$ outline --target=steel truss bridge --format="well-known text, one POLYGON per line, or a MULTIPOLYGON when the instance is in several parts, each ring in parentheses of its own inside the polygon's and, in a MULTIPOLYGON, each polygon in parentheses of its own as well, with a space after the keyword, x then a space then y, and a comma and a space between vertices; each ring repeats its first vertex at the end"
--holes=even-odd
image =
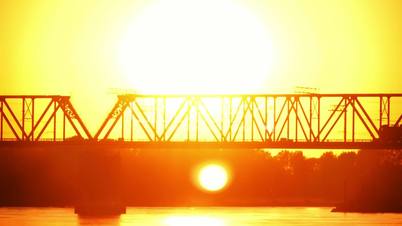
POLYGON ((402 149, 401 133, 402 105, 402 93, 382 93, 380 94, 278 94, 256 95, 141 95, 133 94, 119 95, 115 104, 96 132, 91 134, 70 101, 70 96, 0 96, 0 145, 74 145, 81 144, 143 148, 265 148, 328 149, 389 148, 402 149))

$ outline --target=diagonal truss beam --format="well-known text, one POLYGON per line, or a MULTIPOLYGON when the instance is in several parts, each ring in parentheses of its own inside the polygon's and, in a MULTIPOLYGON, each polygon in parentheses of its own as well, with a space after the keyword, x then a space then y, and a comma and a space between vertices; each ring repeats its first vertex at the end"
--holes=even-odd
POLYGON ((62 141, 66 140, 66 125, 64 119, 67 118, 69 121, 69 125, 74 129, 74 135, 82 139, 91 139, 93 138, 81 119, 70 101, 70 97, 66 96, 50 96, 28 95, 26 96, 0 96, 0 140, 9 139, 19 141, 38 141, 45 139, 56 141, 62 141), (44 135, 46 131, 52 132, 52 136, 44 135), (58 128, 62 130, 62 133, 57 133, 58 128), (63 120, 57 120, 61 116, 63 120), (62 134, 62 137, 58 136, 57 134, 62 134), (30 119, 30 123, 25 122, 30 119), (53 127, 49 125, 53 122, 53 127), (8 128, 11 132, 6 132, 8 128), (6 124, 7 128, 2 127, 6 124))
MULTIPOLYGON (((355 142, 355 136, 367 135, 369 139, 374 140, 380 138, 379 127, 375 121, 372 107, 360 98, 369 98, 383 101, 378 104, 382 109, 377 109, 373 111, 392 115, 390 109, 391 98, 401 98, 402 94, 281 94, 259 95, 146 95, 128 94, 119 96, 118 101, 96 134, 94 139, 99 140, 109 139, 112 130, 116 129, 118 120, 122 122, 121 128, 122 134, 119 139, 123 140, 128 128, 136 134, 130 141, 168 142, 183 141, 240 142, 329 142, 333 139, 338 139, 344 142, 351 140, 355 142), (336 101, 334 110, 329 108, 329 103, 336 101), (130 120, 123 120, 130 115, 130 120), (358 120, 362 124, 355 125, 358 120), (382 108, 386 105, 386 111, 382 108), (143 131, 139 133, 135 131, 143 131)), ((389 126, 389 122, 384 124, 389 126)))

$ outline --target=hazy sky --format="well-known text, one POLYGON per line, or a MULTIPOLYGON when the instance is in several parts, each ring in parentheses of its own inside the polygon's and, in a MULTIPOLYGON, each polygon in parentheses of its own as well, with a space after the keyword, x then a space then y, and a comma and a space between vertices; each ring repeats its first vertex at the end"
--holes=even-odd
MULTIPOLYGON (((202 80, 196 72, 189 73, 192 67, 199 67, 203 73, 221 73, 223 77, 215 76, 216 82, 214 88, 225 87, 230 80, 236 81, 233 92, 292 92, 295 85, 319 88, 321 92, 402 92, 402 0, 328 0, 316 1, 266 0, 208 1, 193 7, 188 3, 181 5, 179 0, 173 2, 144 0, 140 1, 120 0, 71 0, 65 1, 43 0, 20 1, 20 0, 0 2, 0 94, 62 94, 71 95, 78 111, 82 112, 98 108, 102 119, 114 100, 112 88, 157 91, 163 84, 165 92, 179 92, 183 81, 196 81, 200 85, 196 91, 209 92, 208 85, 215 80, 202 80), (172 45, 168 52, 159 53, 157 48, 153 50, 150 62, 145 62, 146 52, 137 52, 135 57, 130 55, 130 45, 124 54, 141 61, 143 72, 148 69, 160 75, 146 79, 137 73, 139 67, 122 71, 121 56, 122 43, 126 42, 131 26, 142 26, 140 34, 142 39, 136 40, 138 46, 154 46, 155 42, 163 47, 172 45), (217 51, 203 52, 203 48, 190 51, 178 49, 179 53, 186 56, 175 56, 175 46, 181 43, 169 43, 165 33, 173 40, 177 36, 182 37, 181 24, 185 31, 194 31, 197 36, 189 36, 194 42, 194 46, 213 43, 217 45, 217 51), (239 44, 225 46, 234 52, 226 55, 226 49, 220 47, 227 41, 219 39, 227 35, 239 44), (263 52, 265 47, 257 48, 261 37, 268 39, 269 51, 263 52), (170 17, 178 14, 179 26, 163 23, 163 21, 174 21, 170 17), (189 70, 174 68, 184 64, 175 61, 184 59, 189 70), (152 88, 152 79, 164 82, 152 88), (199 21, 199 25, 187 25, 186 21, 199 21), (235 58, 232 53, 248 53, 235 58), (169 62, 161 70, 154 71, 164 63, 169 62), (152 19, 156 12, 160 12, 160 17, 152 19), (175 74, 178 70, 184 74, 179 77, 175 74), (255 24, 262 27, 251 30, 255 24), (250 79, 257 79, 248 86, 250 79), (248 46, 253 46, 252 51, 247 50, 248 46), (242 33, 251 35, 238 37, 242 33), (259 87, 251 87, 257 82, 259 87), (266 36, 257 36, 262 32, 266 36), (228 75, 237 71, 237 75, 228 75), (151 37, 145 35, 158 34, 151 37), (193 51, 198 55, 192 56, 193 51), (91 108, 87 103, 92 102, 91 108)), ((100 123, 96 120, 89 120, 90 116, 82 116, 92 128, 100 123)))

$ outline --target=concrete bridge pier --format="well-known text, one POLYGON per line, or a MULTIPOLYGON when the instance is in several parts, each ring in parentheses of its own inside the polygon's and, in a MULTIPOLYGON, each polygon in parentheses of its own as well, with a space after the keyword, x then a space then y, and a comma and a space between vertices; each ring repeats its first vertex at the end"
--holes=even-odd
POLYGON ((79 187, 79 198, 75 206, 75 213, 82 215, 118 215, 126 213, 126 205, 122 202, 121 183, 121 163, 120 150, 116 149, 109 149, 102 147, 88 147, 79 154, 79 162, 80 172, 78 177, 80 182, 79 187))

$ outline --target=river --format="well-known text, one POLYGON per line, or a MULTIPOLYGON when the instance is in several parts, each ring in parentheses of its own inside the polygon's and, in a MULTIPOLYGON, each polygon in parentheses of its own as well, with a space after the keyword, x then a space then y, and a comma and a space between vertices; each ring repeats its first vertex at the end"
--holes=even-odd
POLYGON ((221 208, 216 207, 212 208, 128 208, 127 213, 118 217, 80 217, 74 214, 73 208, 0 208, 0 226, 66 226, 86 225, 123 226, 134 225, 149 226, 260 226, 264 225, 287 226, 293 225, 332 226, 355 226, 402 225, 402 214, 369 214, 347 213, 331 213, 330 208, 292 207, 281 207, 263 208, 259 207, 251 208, 221 208))

